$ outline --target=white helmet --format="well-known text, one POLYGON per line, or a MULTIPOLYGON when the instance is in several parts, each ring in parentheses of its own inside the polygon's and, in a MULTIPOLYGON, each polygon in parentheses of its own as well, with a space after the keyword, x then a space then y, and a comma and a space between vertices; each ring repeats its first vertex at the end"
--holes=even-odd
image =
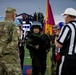
POLYGON ((68 14, 69 15, 76 16, 76 10, 72 8, 67 8, 63 14, 62 15, 68 14))

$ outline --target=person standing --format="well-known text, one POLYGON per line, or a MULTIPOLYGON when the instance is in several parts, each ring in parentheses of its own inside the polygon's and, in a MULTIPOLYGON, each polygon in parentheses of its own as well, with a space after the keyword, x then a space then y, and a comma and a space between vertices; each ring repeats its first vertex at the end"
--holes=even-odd
MULTIPOLYGON (((20 38, 18 44, 18 46, 20 53, 21 67, 23 71, 24 58, 25 54, 24 44, 25 46, 25 39, 26 35, 25 37, 25 31, 24 31, 22 26, 24 25, 21 25, 20 32, 20 38)), ((24 26, 24 28, 25 28, 25 27, 24 26)))
POLYGON ((22 75, 22 72, 20 62, 19 53, 17 49, 18 42, 18 38, 20 34, 19 27, 13 22, 15 18, 16 13, 16 9, 9 7, 7 7, 6 11, 6 15, 3 21, 0 22, 0 75, 22 75))
POLYGON ((31 60, 32 58, 32 75, 40 75, 38 74, 44 75, 46 70, 46 62, 47 54, 50 49, 50 37, 49 39, 48 35, 44 34, 42 31, 42 26, 40 22, 34 21, 31 26, 31 32, 26 36, 28 36, 26 41, 26 45, 27 49, 29 49, 31 60))
MULTIPOLYGON (((23 69, 24 57, 24 48, 23 43, 23 39, 20 38, 19 41, 18 46, 20 57, 20 61, 22 69, 23 69)), ((21 33, 22 29, 21 30, 21 25, 20 21, 16 18, 16 12, 15 15, 15 19, 13 20, 16 25, 20 28, 20 35, 22 36, 23 33, 21 33)), ((12 15, 13 13, 10 14, 9 12, 6 13, 7 17, 13 16, 12 15)), ((0 21, 2 21, 6 18, 4 17, 2 17, 1 16, 0 21)), ((10 8, 10 7, 9 6, 9 8, 10 8)))
POLYGON ((59 22, 58 24, 53 27, 54 33, 51 37, 52 39, 51 38, 52 45, 51 43, 52 50, 52 54, 51 59, 52 63, 51 68, 51 73, 52 75, 56 75, 56 65, 59 58, 59 52, 55 45, 55 38, 58 37, 59 33, 60 33, 61 29, 64 25, 64 22, 59 22))
POLYGON ((62 14, 64 18, 65 22, 65 26, 62 28, 60 33, 58 37, 55 41, 55 44, 57 48, 60 48, 60 56, 61 54, 60 62, 57 67, 57 70, 56 75, 76 75, 76 10, 72 8, 67 8, 63 14, 62 14))

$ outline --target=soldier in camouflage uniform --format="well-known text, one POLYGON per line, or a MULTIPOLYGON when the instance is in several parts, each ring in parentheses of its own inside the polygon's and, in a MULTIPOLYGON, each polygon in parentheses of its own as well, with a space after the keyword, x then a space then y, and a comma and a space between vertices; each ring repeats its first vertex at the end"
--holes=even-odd
POLYGON ((33 22, 31 26, 31 31, 28 36, 26 42, 26 46, 29 50, 32 61, 32 75, 40 75, 44 75, 46 70, 46 62, 47 54, 50 49, 50 37, 49 39, 48 35, 45 34, 41 31, 42 29, 41 23, 37 22, 33 22), (40 73, 41 73, 42 74, 40 74, 40 73))
POLYGON ((58 65, 56 65, 60 57, 59 56, 59 52, 55 45, 55 41, 54 43, 56 37, 58 37, 61 29, 64 25, 64 23, 63 22, 59 22, 58 24, 53 27, 54 31, 54 34, 52 36, 52 46, 51 44, 52 48, 52 55, 51 59, 52 63, 51 68, 52 73, 51 71, 52 75, 56 75, 56 66, 58 65))
POLYGON ((51 68, 51 75, 56 75, 56 57, 55 50, 56 46, 55 48, 55 42, 54 41, 56 36, 57 26, 54 26, 53 29, 54 30, 54 34, 52 35, 51 36, 51 44, 52 50, 51 61, 52 61, 51 68))
POLYGON ((17 11, 13 8, 8 7, 6 10, 6 16, 4 20, 0 22, 0 75, 22 75, 21 67, 20 63, 19 54, 17 50, 18 39, 19 33, 19 27, 18 29, 17 25, 15 25, 13 21, 14 21, 15 17, 15 12, 17 11))

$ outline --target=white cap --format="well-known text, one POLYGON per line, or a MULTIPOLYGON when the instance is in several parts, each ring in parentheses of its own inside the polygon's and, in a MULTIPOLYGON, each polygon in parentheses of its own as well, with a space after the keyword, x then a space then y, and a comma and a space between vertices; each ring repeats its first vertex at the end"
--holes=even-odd
POLYGON ((67 8, 63 14, 60 15, 63 15, 68 14, 69 15, 76 16, 76 10, 72 8, 67 8))

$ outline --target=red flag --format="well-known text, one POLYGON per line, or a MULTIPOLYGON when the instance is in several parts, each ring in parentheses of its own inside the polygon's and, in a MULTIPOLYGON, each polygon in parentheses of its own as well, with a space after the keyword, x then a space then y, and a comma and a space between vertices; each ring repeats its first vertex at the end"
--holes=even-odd
POLYGON ((55 24, 53 15, 50 3, 49 4, 49 0, 46 0, 46 11, 45 20, 44 27, 44 31, 45 33, 49 33, 51 36, 53 33, 53 27, 55 24))

